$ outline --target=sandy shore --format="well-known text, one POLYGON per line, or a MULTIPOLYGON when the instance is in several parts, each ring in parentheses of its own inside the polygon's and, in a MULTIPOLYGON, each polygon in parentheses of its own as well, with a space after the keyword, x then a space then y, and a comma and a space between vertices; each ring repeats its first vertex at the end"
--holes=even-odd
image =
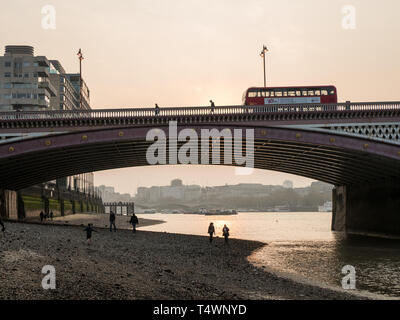
MULTIPOLYGON (((73 215, 69 215, 67 216, 54 218, 54 220, 48 222, 51 223, 63 224, 78 225, 87 225, 88 223, 92 223, 94 227, 105 228, 109 228, 109 214, 75 214, 73 215)), ((129 223, 130 217, 124 216, 116 215, 116 225, 117 229, 132 229, 132 225, 129 223)), ((137 228, 149 226, 164 223, 164 221, 151 219, 139 218, 139 223, 137 226, 137 228)))
POLYGON ((138 231, 135 236, 130 230, 120 230, 115 233, 104 229, 99 229, 94 233, 92 245, 88 246, 83 228, 79 226, 45 225, 7 222, 6 226, 7 230, 5 235, 0 234, 0 299, 352 299, 356 297, 349 294, 297 283, 291 280, 280 278, 250 264, 246 259, 250 254, 265 244, 258 242, 232 239, 229 246, 224 245, 223 240, 219 238, 210 246, 206 237, 138 231), (42 290, 41 283, 43 276, 40 271, 44 265, 52 265, 56 268, 57 290, 42 290))
MULTIPOLYGON (((52 220, 49 219, 41 223, 44 224, 53 224, 66 225, 85 226, 89 223, 92 223, 94 227, 103 228, 109 228, 109 214, 104 214, 76 213, 78 214, 69 215, 61 217, 56 217, 52 220)), ((116 215, 116 225, 117 229, 127 229, 132 230, 132 225, 128 222, 131 217, 125 216, 116 215)), ((165 221, 152 219, 139 218, 139 225, 137 225, 137 228, 149 226, 157 224, 165 223, 165 221)), ((26 221, 29 223, 40 223, 40 217, 33 217, 26 221)))

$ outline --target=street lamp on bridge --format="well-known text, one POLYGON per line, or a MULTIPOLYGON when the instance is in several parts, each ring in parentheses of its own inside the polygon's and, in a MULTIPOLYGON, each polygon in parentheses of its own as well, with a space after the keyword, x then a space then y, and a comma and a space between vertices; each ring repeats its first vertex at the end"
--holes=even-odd
POLYGON ((266 52, 268 52, 269 51, 265 45, 263 45, 263 48, 260 54, 260 55, 263 59, 263 63, 264 77, 264 87, 266 87, 266 69, 265 58, 266 52))
POLYGON ((81 51, 81 49, 79 49, 78 53, 77 53, 79 61, 80 67, 79 76, 80 74, 80 90, 79 94, 80 94, 79 108, 82 109, 82 60, 84 59, 83 55, 81 51))

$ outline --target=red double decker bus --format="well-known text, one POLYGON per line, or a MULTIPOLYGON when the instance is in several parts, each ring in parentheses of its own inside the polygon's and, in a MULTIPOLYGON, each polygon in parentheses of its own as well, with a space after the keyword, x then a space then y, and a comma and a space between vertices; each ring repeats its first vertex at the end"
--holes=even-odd
POLYGON ((326 86, 318 86, 296 87, 254 87, 247 89, 243 95, 243 104, 247 106, 260 105, 271 105, 276 104, 280 105, 295 104, 332 104, 337 103, 337 92, 336 87, 332 85, 326 86))

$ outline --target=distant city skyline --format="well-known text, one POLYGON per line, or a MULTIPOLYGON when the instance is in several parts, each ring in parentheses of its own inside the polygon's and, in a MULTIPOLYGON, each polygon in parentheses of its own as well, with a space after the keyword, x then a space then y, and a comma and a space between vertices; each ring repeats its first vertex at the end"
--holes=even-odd
MULTIPOLYGON (((115 175, 114 170, 103 171, 100 179, 97 174, 95 183, 96 187, 102 185, 113 186, 116 192, 125 193, 130 193, 133 197, 136 193, 138 187, 166 186, 170 184, 173 179, 181 179, 184 185, 191 185, 195 184, 202 187, 209 186, 221 186, 226 184, 233 185, 244 183, 258 183, 266 185, 283 185, 285 181, 289 180, 293 182, 293 187, 297 188, 309 186, 314 180, 306 178, 296 179, 298 177, 294 175, 284 174, 277 172, 255 169, 252 175, 246 176, 241 176, 235 175, 235 168, 231 167, 209 166, 203 166, 202 171, 206 173, 200 177, 192 177, 190 171, 194 170, 199 166, 179 165, 180 170, 177 172, 168 168, 174 166, 161 166, 157 167, 149 166, 135 169, 142 171, 142 176, 138 178, 133 178, 132 187, 130 190, 122 188, 119 182, 120 177, 115 175), (157 170, 157 174, 153 173, 157 170)), ((125 171, 129 171, 133 168, 127 168, 125 169, 119 169, 123 177, 125 171)))
MULTIPOLYGON (((92 108, 153 107, 156 102, 162 107, 207 105, 211 98, 217 105, 240 105, 243 91, 250 86, 263 86, 262 58, 258 55, 264 44, 269 48, 266 54, 267 86, 334 84, 338 88, 338 101, 399 101, 400 84, 396 75, 400 73, 400 45, 398 41, 400 2, 395 0, 379 1, 352 0, 350 4, 355 7, 356 21, 353 29, 343 28, 343 9, 350 2, 342 0, 322 1, 314 0, 298 1, 234 1, 188 0, 182 1, 146 0, 112 2, 104 0, 77 3, 58 0, 51 1, 57 15, 55 29, 43 29, 41 8, 49 2, 21 0, 7 3, 7 9, 0 13, 0 27, 7 31, 2 34, 3 44, 34 45, 36 53, 59 58, 67 70, 78 73, 79 65, 76 53, 81 48, 84 56, 83 75, 91 91, 92 108)), ((295 186, 309 185, 312 180, 280 173, 256 170, 251 176, 235 176, 234 169, 223 167, 181 167, 173 168, 153 167, 122 169, 95 173, 95 185, 112 185, 121 193, 133 193, 139 185, 166 184, 174 177, 200 184, 216 185, 225 183, 256 182, 283 184, 283 180, 292 180, 295 186)))

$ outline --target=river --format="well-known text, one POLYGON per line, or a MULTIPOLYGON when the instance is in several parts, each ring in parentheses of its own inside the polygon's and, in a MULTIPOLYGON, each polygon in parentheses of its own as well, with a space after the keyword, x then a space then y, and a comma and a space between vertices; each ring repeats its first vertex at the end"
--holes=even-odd
POLYGON ((263 265, 275 271, 304 280, 339 288, 343 277, 342 268, 347 265, 354 266, 356 273, 356 290, 366 291, 400 298, 400 241, 356 236, 349 236, 331 231, 331 213, 308 212, 281 212, 277 213, 266 212, 264 213, 241 213, 231 216, 213 216, 182 214, 138 214, 138 218, 163 219, 166 223, 140 228, 142 230, 199 235, 207 235, 208 224, 213 221, 216 228, 217 236, 222 237, 222 228, 226 223, 230 229, 231 237, 240 239, 261 241, 268 244, 254 254, 249 260, 258 265, 263 265))

